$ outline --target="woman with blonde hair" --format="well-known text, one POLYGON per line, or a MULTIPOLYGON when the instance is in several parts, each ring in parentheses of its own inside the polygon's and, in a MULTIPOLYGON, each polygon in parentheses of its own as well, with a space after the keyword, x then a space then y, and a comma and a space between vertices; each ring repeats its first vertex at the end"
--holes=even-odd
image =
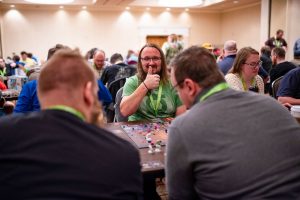
POLYGON ((237 90, 244 91, 253 91, 259 93, 264 94, 264 83, 262 79, 258 74, 259 68, 260 67, 262 62, 260 61, 259 52, 254 49, 250 47, 246 47, 239 50, 236 57, 232 67, 228 74, 225 77, 226 80, 230 87, 237 90))

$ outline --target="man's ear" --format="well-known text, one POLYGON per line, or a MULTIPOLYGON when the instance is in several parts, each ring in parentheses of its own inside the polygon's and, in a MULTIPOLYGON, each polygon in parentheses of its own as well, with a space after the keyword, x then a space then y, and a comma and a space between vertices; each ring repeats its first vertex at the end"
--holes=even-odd
POLYGON ((89 106, 93 105, 95 100, 94 99, 93 86, 92 82, 88 81, 90 82, 87 82, 84 88, 83 94, 84 100, 85 103, 89 106))
POLYGON ((187 93, 188 95, 193 97, 197 95, 199 91, 199 85, 192 80, 187 78, 188 79, 185 79, 184 83, 186 87, 187 91, 187 93))

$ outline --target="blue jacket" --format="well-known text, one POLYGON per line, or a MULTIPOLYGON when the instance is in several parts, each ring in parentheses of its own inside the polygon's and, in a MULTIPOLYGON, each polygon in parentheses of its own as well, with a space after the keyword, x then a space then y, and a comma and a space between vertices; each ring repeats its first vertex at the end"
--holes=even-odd
POLYGON ((300 55, 300 38, 295 42, 294 47, 294 55, 295 57, 299 57, 300 55))
POLYGON ((38 111, 40 110, 40 106, 39 101, 37 95, 37 81, 35 80, 31 81, 30 81, 23 85, 21 92, 18 98, 17 103, 14 110, 14 113, 26 113, 34 111, 38 111))
MULTIPOLYGON (((17 102, 16 106, 14 110, 14 113, 25 113, 34 111, 38 111, 40 110, 40 106, 39 101, 37 95, 37 80, 33 80, 25 84, 22 89, 17 102)), ((109 105, 112 101, 112 97, 109 91, 108 90, 103 84, 101 80, 98 80, 99 91, 98 92, 98 99, 103 102, 104 107, 109 105)))

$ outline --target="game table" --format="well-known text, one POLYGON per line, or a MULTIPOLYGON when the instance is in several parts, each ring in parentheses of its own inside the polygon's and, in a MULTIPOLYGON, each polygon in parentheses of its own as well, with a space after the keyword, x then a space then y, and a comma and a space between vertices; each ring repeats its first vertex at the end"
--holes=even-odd
POLYGON ((134 145, 139 151, 141 160, 142 170, 142 174, 150 174, 156 177, 164 177, 165 158, 166 154, 165 150, 167 149, 165 145, 167 141, 167 132, 168 126, 171 120, 167 119, 162 122, 151 122, 147 121, 139 122, 131 122, 109 123, 104 127, 114 134, 128 141, 134 145), (151 131, 154 142, 159 139, 163 140, 162 141, 160 152, 148 153, 149 149, 147 141, 145 137, 151 131))

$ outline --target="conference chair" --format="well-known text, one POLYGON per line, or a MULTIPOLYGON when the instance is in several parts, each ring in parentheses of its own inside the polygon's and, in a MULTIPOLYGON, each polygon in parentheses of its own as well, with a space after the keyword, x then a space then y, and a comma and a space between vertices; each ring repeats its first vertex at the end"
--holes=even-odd
POLYGON ((276 100, 277 98, 277 92, 279 88, 281 80, 282 80, 283 76, 282 76, 278 78, 273 81, 271 86, 272 88, 272 95, 276 100))
POLYGON ((121 114, 120 109, 120 104, 122 99, 123 87, 121 87, 118 91, 116 95, 115 102, 116 102, 114 106, 115 110, 115 113, 114 122, 124 122, 128 121, 128 117, 125 117, 121 114))

